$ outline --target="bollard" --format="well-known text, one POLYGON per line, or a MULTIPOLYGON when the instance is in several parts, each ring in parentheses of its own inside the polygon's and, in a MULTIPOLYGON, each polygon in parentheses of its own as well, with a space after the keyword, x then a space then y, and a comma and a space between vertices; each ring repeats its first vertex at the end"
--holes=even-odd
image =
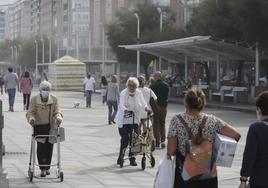
POLYGON ((3 166, 3 154, 2 156, 3 152, 3 142, 2 131, 4 127, 4 119, 2 111, 2 100, 0 100, 0 188, 7 188, 9 187, 9 183, 7 177, 7 173, 4 171, 3 166))

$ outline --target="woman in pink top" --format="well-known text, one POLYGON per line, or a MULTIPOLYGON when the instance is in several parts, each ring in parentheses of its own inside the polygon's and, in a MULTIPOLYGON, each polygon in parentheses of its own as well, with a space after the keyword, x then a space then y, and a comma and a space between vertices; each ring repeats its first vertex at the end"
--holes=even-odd
POLYGON ((24 109, 28 110, 29 106, 31 92, 33 87, 32 78, 30 76, 29 72, 26 71, 20 81, 20 87, 22 94, 23 92, 23 97, 24 109))

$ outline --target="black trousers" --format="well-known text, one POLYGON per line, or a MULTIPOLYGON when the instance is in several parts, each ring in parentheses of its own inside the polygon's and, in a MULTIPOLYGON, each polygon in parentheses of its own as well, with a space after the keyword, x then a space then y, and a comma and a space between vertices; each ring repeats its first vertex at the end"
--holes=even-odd
MULTIPOLYGON (((137 134, 138 128, 138 124, 133 124, 135 125, 123 125, 123 127, 121 128, 119 128, 119 133, 121 137, 120 151, 119 154, 120 157, 123 157, 127 148, 129 144, 131 144, 132 139, 132 135, 133 129, 137 134)), ((131 151, 131 148, 129 151, 129 157, 131 157, 133 155, 131 151)))
MULTIPOLYGON (((37 156, 39 165, 50 165, 51 163, 52 156, 53 150, 53 144, 49 143, 47 138, 45 143, 43 143, 37 142, 37 156)), ((41 171, 42 170, 46 170, 50 169, 50 166, 40 166, 41 171)))
POLYGON ((29 108, 30 98, 30 94, 23 94, 23 104, 26 105, 26 110, 30 109, 29 108))

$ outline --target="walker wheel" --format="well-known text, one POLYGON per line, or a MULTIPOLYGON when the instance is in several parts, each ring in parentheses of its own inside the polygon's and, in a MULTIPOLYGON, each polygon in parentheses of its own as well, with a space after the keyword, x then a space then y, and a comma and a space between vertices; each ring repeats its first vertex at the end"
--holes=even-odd
POLYGON ((60 172, 60 180, 62 183, 64 179, 64 175, 63 172, 60 172))
POLYGON ((142 157, 141 164, 142 170, 144 170, 146 166, 146 157, 142 157))
POLYGON ((154 168, 155 164, 155 159, 153 155, 151 155, 150 164, 151 162, 151 167, 154 168))

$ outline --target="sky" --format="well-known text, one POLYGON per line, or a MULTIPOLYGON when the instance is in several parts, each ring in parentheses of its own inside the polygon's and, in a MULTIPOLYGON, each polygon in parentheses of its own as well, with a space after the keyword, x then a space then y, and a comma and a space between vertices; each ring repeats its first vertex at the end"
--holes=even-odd
POLYGON ((0 0, 0 5, 12 3, 16 1, 17 0, 0 0))

